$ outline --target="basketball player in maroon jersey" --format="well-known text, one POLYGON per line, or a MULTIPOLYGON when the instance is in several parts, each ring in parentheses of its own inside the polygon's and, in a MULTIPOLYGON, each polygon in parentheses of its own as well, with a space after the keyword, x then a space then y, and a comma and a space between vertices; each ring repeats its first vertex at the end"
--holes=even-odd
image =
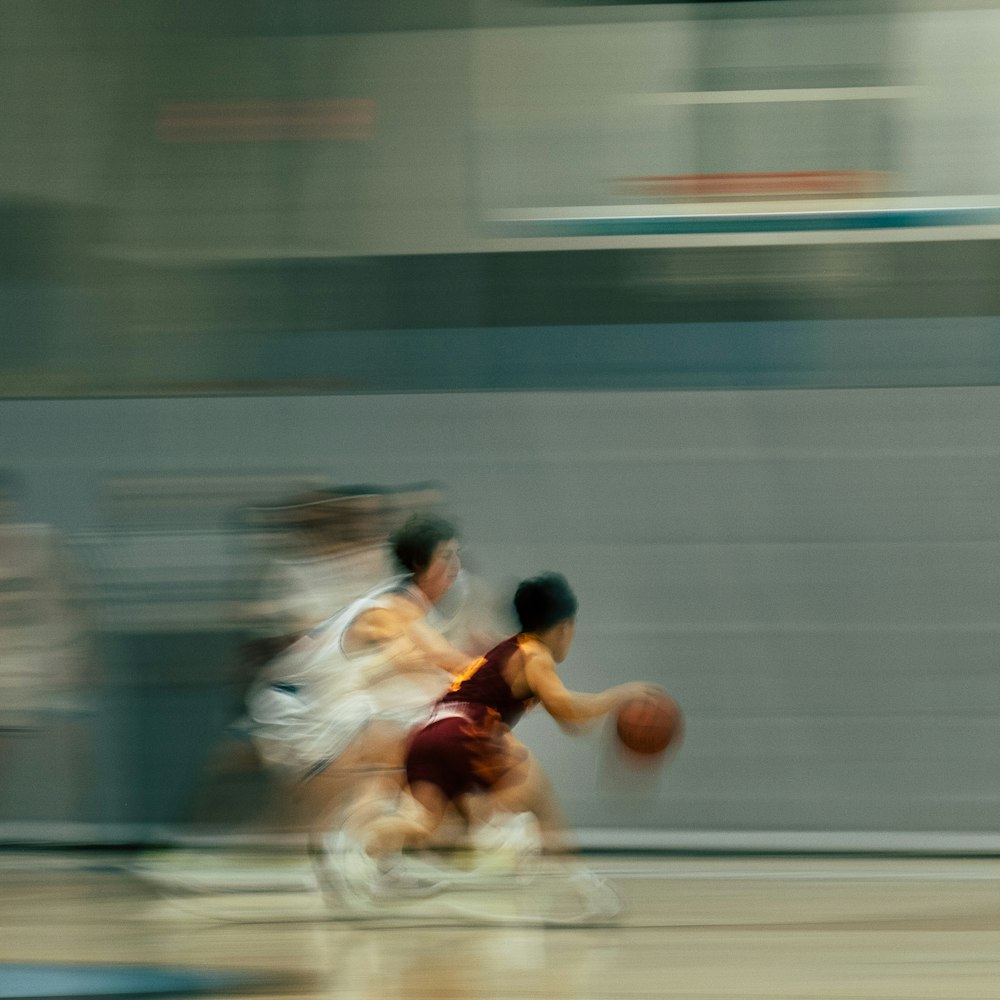
POLYGON ((437 828, 452 803, 466 810, 465 798, 486 794, 494 811, 521 813, 529 804, 532 792, 526 788, 530 759, 524 747, 513 736, 510 729, 534 704, 539 704, 561 725, 573 729, 614 711, 629 700, 651 694, 651 684, 625 683, 598 693, 578 693, 565 688, 556 667, 566 659, 574 637, 577 600, 563 575, 549 573, 520 583, 513 602, 522 629, 458 673, 447 692, 437 702, 429 720, 412 736, 406 758, 407 797, 400 810, 373 823, 359 837, 367 859, 360 868, 377 895, 380 861, 397 856, 404 847, 425 842, 437 828))

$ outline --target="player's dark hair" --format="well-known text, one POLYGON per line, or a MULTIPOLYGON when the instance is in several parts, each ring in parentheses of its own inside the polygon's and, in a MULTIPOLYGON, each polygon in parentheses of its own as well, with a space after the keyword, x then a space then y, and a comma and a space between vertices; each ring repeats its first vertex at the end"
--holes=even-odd
POLYGON ((391 538, 391 547, 396 560, 402 569, 412 574, 420 572, 428 567, 438 545, 455 539, 458 535, 455 526, 446 519, 434 515, 413 514, 391 538))
POLYGON ((542 632, 568 619, 573 619, 577 614, 578 601, 566 579, 562 574, 550 572, 522 581, 517 588, 514 598, 514 608, 523 632, 542 632))

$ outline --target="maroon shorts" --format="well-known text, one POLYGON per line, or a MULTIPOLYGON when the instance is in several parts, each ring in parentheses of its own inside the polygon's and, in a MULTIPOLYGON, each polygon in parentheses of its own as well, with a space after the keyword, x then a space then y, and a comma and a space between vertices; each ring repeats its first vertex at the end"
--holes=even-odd
POLYGON ((499 724, 481 725, 462 717, 448 717, 430 723, 415 733, 410 742, 406 760, 406 774, 409 785, 422 781, 437 785, 450 801, 466 793, 490 789, 502 780, 513 778, 524 757, 515 752, 506 737, 507 727, 499 724))

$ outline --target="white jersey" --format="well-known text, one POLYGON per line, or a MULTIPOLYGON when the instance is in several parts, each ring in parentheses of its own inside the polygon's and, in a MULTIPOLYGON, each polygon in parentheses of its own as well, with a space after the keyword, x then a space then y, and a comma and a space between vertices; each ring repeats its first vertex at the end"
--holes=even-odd
POLYGON ((305 635, 269 664, 251 690, 248 701, 251 730, 267 762, 301 771, 314 770, 337 757, 370 722, 380 718, 411 727, 425 720, 435 699, 451 679, 444 671, 429 683, 426 676, 415 678, 399 673, 394 664, 398 644, 390 643, 369 652, 349 653, 344 649, 345 636, 358 617, 367 611, 388 608, 402 596, 430 608, 422 594, 403 577, 387 582, 341 610, 305 635))

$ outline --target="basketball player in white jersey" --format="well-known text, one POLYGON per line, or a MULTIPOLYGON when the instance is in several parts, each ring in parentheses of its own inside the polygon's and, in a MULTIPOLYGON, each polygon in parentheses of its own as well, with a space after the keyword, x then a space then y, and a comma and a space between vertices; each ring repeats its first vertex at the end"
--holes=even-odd
POLYGON ((379 586, 306 634, 267 667, 251 692, 248 703, 252 733, 264 759, 292 779, 314 839, 349 817, 361 825, 366 817, 351 814, 360 802, 369 810, 394 799, 401 785, 406 734, 425 719, 433 703, 472 658, 451 646, 426 620, 428 614, 454 583, 461 569, 455 528, 442 517, 415 515, 392 537, 392 552, 405 574, 379 586))

